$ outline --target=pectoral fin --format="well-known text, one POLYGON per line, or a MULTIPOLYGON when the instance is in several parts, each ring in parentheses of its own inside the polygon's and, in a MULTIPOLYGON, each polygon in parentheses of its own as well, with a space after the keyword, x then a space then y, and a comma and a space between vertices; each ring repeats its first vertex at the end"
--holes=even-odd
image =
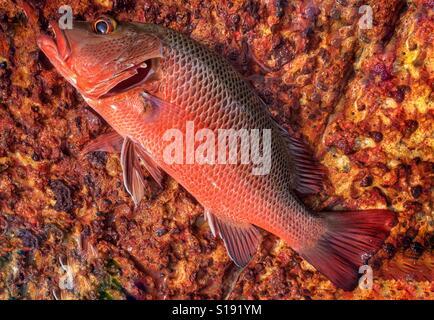
POLYGON ((242 224, 220 218, 212 214, 209 210, 205 210, 205 217, 209 224, 211 230, 214 236, 220 236, 224 243, 230 257, 238 267, 244 267, 248 264, 255 253, 256 253, 258 245, 261 239, 260 234, 256 227, 248 223, 242 224))
POLYGON ((150 103, 155 109, 159 109, 164 107, 168 107, 172 105, 171 104, 157 97, 146 92, 142 92, 141 95, 145 101, 150 103))
POLYGON ((172 112, 177 113, 181 112, 179 107, 176 105, 166 101, 158 97, 147 92, 144 91, 140 93, 141 100, 142 99, 145 106, 146 118, 146 122, 153 122, 157 118, 163 113, 172 112))
POLYGON ((98 151, 111 152, 120 152, 122 145, 123 141, 123 137, 113 130, 112 132, 107 133, 100 136, 90 142, 82 149, 81 154, 82 157, 89 153, 98 151))

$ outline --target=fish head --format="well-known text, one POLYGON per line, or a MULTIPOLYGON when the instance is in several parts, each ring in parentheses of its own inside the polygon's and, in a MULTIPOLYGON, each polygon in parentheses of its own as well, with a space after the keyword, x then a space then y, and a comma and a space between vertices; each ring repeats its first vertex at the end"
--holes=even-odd
POLYGON ((78 90, 85 98, 94 100, 107 98, 130 90, 139 86, 151 78, 155 73, 155 67, 162 56, 162 48, 161 41, 150 29, 146 29, 144 25, 132 23, 118 23, 109 16, 101 16, 93 22, 82 22, 74 21, 72 29, 62 29, 57 22, 51 22, 50 25, 54 33, 54 38, 48 35, 41 35, 37 41, 38 45, 60 74, 78 90))

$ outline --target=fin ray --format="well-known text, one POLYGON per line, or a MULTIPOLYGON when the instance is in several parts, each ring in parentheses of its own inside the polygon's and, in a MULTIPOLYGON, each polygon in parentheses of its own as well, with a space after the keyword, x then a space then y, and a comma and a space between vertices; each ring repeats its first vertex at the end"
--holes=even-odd
POLYGON ((146 169, 159 186, 162 187, 163 174, 162 173, 159 167, 145 149, 140 146, 136 145, 136 153, 137 151, 139 157, 143 162, 144 165, 146 169))
POLYGON ((396 223, 394 213, 388 210, 377 209, 372 210, 349 212, 332 212, 321 214, 321 217, 326 225, 326 232, 322 235, 314 246, 300 250, 300 254, 320 272, 329 278, 335 285, 348 291, 352 290, 357 286, 359 277, 358 272, 360 266, 366 264, 368 259, 381 247, 391 228, 396 223))
POLYGON ((230 257, 238 267, 245 267, 250 261, 256 251, 261 238, 258 229, 254 226, 250 224, 238 224, 229 220, 220 218, 212 214, 209 210, 205 210, 205 217, 209 224, 212 232, 214 236, 220 236, 224 243, 230 257))
POLYGON ((295 173, 294 189, 302 194, 314 194, 320 192, 323 187, 323 182, 325 174, 324 170, 314 158, 313 154, 303 142, 288 135, 289 149, 292 157, 292 161, 295 173))
POLYGON ((130 138, 126 137, 123 143, 121 153, 121 164, 123 171, 123 175, 124 185, 127 191, 133 199, 135 205, 136 207, 144 195, 144 190, 145 186, 142 179, 140 177, 141 173, 137 171, 140 165, 137 158, 135 153, 134 142, 130 138))
POLYGON ((114 131, 106 133, 99 136, 84 146, 80 153, 82 157, 89 153, 98 151, 111 152, 120 152, 122 147, 123 139, 121 135, 114 131))
POLYGON ((131 195, 136 206, 144 196, 146 183, 143 177, 143 169, 140 164, 140 160, 142 160, 145 168, 161 188, 163 175, 158 166, 144 148, 134 142, 128 137, 126 137, 123 143, 121 153, 121 164, 123 172, 124 185, 130 195, 131 195))
POLYGON ((280 132, 282 137, 286 142, 288 146, 291 158, 291 165, 294 169, 294 178, 291 184, 294 190, 303 195, 315 194, 321 191, 323 187, 323 182, 325 175, 325 169, 317 162, 309 148, 304 142, 291 136, 285 128, 281 125, 270 115, 272 122, 276 125, 280 132))

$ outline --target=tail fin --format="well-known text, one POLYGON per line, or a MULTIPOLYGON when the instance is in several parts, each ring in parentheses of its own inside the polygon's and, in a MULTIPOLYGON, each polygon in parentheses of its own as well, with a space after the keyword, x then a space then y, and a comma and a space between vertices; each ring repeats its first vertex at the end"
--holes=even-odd
POLYGON ((395 216, 393 212, 386 210, 366 210, 368 211, 345 212, 336 212, 320 213, 325 222, 327 230, 320 238, 315 246, 305 250, 301 250, 300 254, 319 271, 326 276, 337 286, 347 291, 351 291, 357 286, 359 275, 358 276, 359 267, 365 264, 367 259, 378 250, 389 233, 395 222, 395 216))

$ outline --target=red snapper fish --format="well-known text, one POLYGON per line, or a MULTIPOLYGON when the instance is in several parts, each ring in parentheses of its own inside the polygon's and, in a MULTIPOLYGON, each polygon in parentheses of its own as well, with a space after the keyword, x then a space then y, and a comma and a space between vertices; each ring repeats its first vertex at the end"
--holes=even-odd
POLYGON ((56 38, 45 35, 38 37, 38 44, 60 74, 79 91, 87 103, 107 121, 115 131, 99 137, 84 148, 84 152, 99 150, 108 151, 120 150, 124 185, 137 205, 146 191, 141 163, 160 185, 163 171, 170 175, 198 200, 205 210, 205 216, 214 235, 221 237, 231 259, 240 267, 246 266, 256 251, 261 239, 258 227, 274 234, 283 239, 298 253, 337 286, 346 290, 353 290, 358 282, 358 271, 368 258, 379 249, 394 223, 394 213, 385 209, 345 212, 313 212, 299 200, 299 194, 313 194, 321 191, 324 172, 314 160, 303 142, 291 136, 273 120, 257 93, 226 60, 199 43, 180 33, 155 24, 119 23, 105 15, 92 22, 74 22, 73 29, 62 29, 55 23, 50 23, 56 38), (192 142, 189 133, 193 129, 202 132, 202 144, 208 138, 204 162, 187 155, 188 149, 200 148, 201 140, 194 139, 193 146, 183 145, 181 158, 177 149, 169 149, 168 136, 173 140, 170 144, 192 142), (243 146, 234 151, 221 147, 221 139, 212 139, 227 131, 230 139, 240 145, 243 135, 230 137, 232 133, 247 132, 251 145, 246 158, 243 146), (269 155, 270 163, 262 162, 265 172, 255 172, 260 162, 248 161, 260 158, 265 159, 269 155), (218 162, 232 155, 235 162, 218 162), (219 147, 218 156, 213 151, 214 146, 219 147))

